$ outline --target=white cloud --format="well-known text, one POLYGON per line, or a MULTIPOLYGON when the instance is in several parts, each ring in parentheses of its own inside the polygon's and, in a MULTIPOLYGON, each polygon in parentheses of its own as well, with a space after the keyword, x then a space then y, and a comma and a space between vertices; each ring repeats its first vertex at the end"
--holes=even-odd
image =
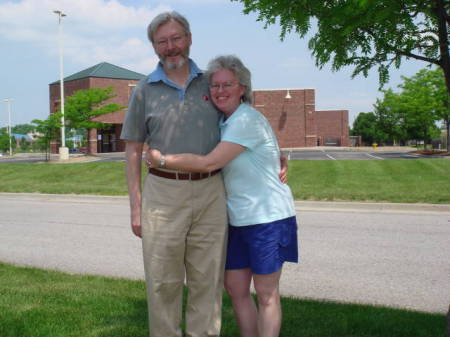
POLYGON ((82 67, 86 67, 104 61, 124 67, 134 71, 141 72, 145 74, 149 73, 155 66, 158 61, 158 57, 150 57, 153 53, 150 45, 147 41, 143 42, 142 40, 135 38, 121 39, 111 38, 103 43, 98 43, 94 40, 86 40, 79 38, 65 48, 64 54, 69 56, 76 55, 76 59, 72 61, 78 64, 82 67))
MULTIPOLYGON (((76 30, 85 30, 87 26, 92 32, 92 29, 103 29, 116 31, 128 28, 146 26, 151 19, 157 14, 170 8, 166 6, 161 5, 153 9, 142 7, 138 8, 132 7, 127 7, 114 0, 23 0, 15 3, 9 2, 0 5, 0 22, 3 26, 7 26, 15 30, 25 25, 29 29, 39 29, 48 30, 53 29, 57 22, 57 16, 52 12, 59 9, 68 15, 63 19, 66 24, 70 24, 74 26, 76 30)), ((3 27, 1 32, 4 32, 6 27, 3 27)))
POLYGON ((84 66, 89 66, 98 62, 107 61, 118 65, 129 64, 139 67, 130 69, 137 71, 148 71, 158 60, 150 58, 152 51, 150 45, 146 39, 146 27, 153 17, 162 11, 171 10, 165 4, 153 8, 145 7, 128 7, 114 0, 23 0, 18 2, 8 2, 0 4, 0 39, 12 40, 20 43, 29 44, 40 49, 42 53, 54 56, 58 53, 57 43, 58 23, 57 15, 52 10, 62 10, 67 16, 63 18, 64 50, 65 60, 84 66), (143 66, 148 63, 148 67, 143 66))

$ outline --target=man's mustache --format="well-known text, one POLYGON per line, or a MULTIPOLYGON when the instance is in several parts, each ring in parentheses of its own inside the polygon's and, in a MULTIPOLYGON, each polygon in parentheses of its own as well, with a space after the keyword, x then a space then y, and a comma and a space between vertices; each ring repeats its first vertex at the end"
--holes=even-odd
POLYGON ((170 52, 165 55, 171 57, 181 55, 181 51, 172 51, 174 52, 170 52))

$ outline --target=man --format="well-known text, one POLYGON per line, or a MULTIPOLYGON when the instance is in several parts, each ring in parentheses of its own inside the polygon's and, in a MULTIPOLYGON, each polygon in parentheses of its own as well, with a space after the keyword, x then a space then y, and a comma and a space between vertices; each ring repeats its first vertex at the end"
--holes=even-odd
MULTIPOLYGON (((148 26, 148 36, 160 61, 156 70, 138 84, 133 93, 121 136, 126 142, 127 175, 131 212, 131 225, 133 233, 142 239, 149 308, 150 337, 181 337, 182 291, 185 278, 188 289, 188 297, 186 311, 186 335, 192 337, 219 336, 220 330, 224 262, 227 225, 225 194, 220 172, 204 173, 180 173, 162 169, 150 169, 141 194, 141 161, 144 142, 166 154, 185 153, 208 154, 219 141, 218 121, 220 116, 209 100, 207 79, 193 61, 189 59, 189 50, 192 41, 189 24, 185 18, 176 12, 159 14, 148 26)), ((159 166, 164 168, 164 161, 159 166)))

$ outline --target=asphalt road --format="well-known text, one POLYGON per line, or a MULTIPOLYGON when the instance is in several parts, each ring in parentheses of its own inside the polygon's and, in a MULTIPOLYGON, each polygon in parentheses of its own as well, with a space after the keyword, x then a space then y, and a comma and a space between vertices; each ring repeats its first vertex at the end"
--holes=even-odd
POLYGON ((399 151, 360 151, 338 150, 335 151, 331 150, 319 150, 299 151, 295 150, 285 152, 290 160, 376 160, 399 159, 421 159, 428 158, 426 159, 439 158, 437 155, 433 157, 415 154, 414 153, 399 151))
MULTIPOLYGON (((408 150, 411 148, 401 149, 403 148, 369 150, 369 148, 360 149, 350 148, 331 148, 308 148, 288 150, 282 151, 287 155, 290 160, 377 160, 404 159, 408 160, 413 159, 431 159, 444 158, 440 156, 429 156, 417 154, 408 150)), ((29 163, 45 161, 45 154, 17 154, 10 157, 5 155, 0 158, 0 163, 29 163)), ((123 152, 114 152, 112 153, 101 153, 88 157, 92 161, 125 161, 125 156, 123 152)), ((50 160, 58 160, 58 155, 52 154, 50 160)), ((76 158, 82 156, 78 154, 70 154, 71 158, 76 158)))
MULTIPOLYGON (((352 203, 297 202, 296 206, 300 222, 299 232, 301 263, 285 265, 281 283, 281 294, 305 298, 334 300, 342 302, 365 303, 443 313, 448 310, 450 289, 449 274, 450 238, 450 205, 407 205, 352 203)), ((128 200, 124 197, 107 197, 0 193, 0 261, 77 273, 95 274, 136 279, 143 279, 143 272, 140 239, 133 237, 129 228, 128 200)))

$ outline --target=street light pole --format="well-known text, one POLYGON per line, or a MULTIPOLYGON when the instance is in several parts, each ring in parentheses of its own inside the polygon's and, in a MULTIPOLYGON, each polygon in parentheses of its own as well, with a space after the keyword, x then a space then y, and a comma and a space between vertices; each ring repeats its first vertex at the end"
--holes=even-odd
POLYGON ((9 143, 9 153, 11 157, 12 155, 12 142, 11 125, 11 102, 14 100, 10 98, 6 99, 4 99, 8 106, 8 125, 9 143))
POLYGON ((66 14, 59 10, 54 10, 54 13, 58 15, 59 45, 59 61, 60 83, 60 95, 61 119, 61 146, 59 150, 60 159, 65 160, 69 158, 68 149, 65 145, 65 125, 64 96, 63 61, 63 46, 62 23, 62 18, 66 16, 66 14))

